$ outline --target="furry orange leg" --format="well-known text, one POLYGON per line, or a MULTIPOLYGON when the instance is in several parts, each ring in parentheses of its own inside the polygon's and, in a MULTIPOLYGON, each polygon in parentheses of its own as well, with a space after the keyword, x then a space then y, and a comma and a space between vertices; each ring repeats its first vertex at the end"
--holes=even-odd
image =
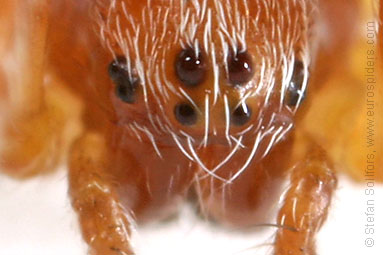
POLYGON ((310 152, 306 160, 294 168, 291 178, 291 183, 282 208, 279 213, 278 218, 278 224, 288 227, 279 229, 276 235, 275 255, 311 255, 315 254, 315 236, 322 225, 326 218, 332 195, 337 184, 337 180, 324 154, 318 148, 314 151, 310 152))
POLYGON ((79 215, 83 236, 90 248, 90 254, 95 255, 122 255, 133 254, 129 239, 130 233, 130 221, 127 216, 128 214, 119 203, 116 193, 112 185, 109 181, 105 170, 108 166, 106 155, 105 145, 102 137, 95 134, 86 134, 75 143, 71 152, 69 177, 70 185, 70 194, 72 201, 72 205, 79 215))

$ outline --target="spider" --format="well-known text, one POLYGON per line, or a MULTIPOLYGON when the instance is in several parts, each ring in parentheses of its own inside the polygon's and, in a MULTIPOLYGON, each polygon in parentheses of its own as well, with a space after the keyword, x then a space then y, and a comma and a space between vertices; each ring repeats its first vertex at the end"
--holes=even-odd
POLYGON ((374 135, 376 143, 366 150, 360 135, 365 115, 361 112, 360 95, 367 90, 382 94, 382 46, 377 33, 378 20, 369 9, 372 2, 317 0, 188 0, 150 0, 144 1, 122 0, 59 0, 55 1, 40 0, 31 2, 12 1, 4 4, 0 30, 6 40, 1 44, 0 95, 5 110, 2 114, 2 149, 0 155, 0 165, 3 171, 17 178, 25 178, 54 169, 64 158, 68 161, 69 191, 72 205, 78 216, 84 240, 89 244, 89 254, 100 255, 135 254, 130 240, 133 222, 145 223, 165 219, 176 212, 179 204, 188 198, 196 202, 202 215, 228 227, 249 228, 272 221, 273 211, 278 209, 273 254, 315 254, 315 236, 325 221, 337 181, 337 172, 344 170, 358 180, 365 178, 365 171, 361 170, 366 158, 376 163, 375 180, 382 180, 381 166, 381 131, 374 135), (355 45, 366 48, 375 66, 375 82, 366 88, 355 70, 356 54, 350 53, 355 45), (362 43, 358 30, 365 17, 370 18, 369 33, 371 42, 362 43))

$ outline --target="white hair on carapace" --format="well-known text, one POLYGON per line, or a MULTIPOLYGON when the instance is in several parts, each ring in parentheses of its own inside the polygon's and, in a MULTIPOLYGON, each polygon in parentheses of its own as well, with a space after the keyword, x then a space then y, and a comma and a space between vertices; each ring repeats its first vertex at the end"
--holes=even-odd
MULTIPOLYGON (((210 176, 220 179, 216 172, 238 151, 246 147, 243 143, 244 135, 252 134, 253 141, 248 158, 242 167, 229 179, 221 180, 227 183, 231 182, 243 172, 257 153, 263 153, 264 157, 271 149, 293 126, 292 122, 274 122, 284 105, 285 96, 293 73, 294 62, 298 59, 304 64, 304 80, 302 86, 302 92, 306 89, 308 78, 308 67, 311 60, 313 30, 313 22, 317 6, 316 0, 153 0, 147 0, 143 3, 136 3, 133 11, 132 2, 128 0, 110 0, 107 4, 103 1, 97 1, 96 8, 99 37, 105 48, 109 49, 114 58, 120 53, 126 57, 126 68, 138 76, 143 92, 148 121, 151 123, 150 127, 141 126, 137 123, 125 125, 140 140, 143 135, 149 138, 160 158, 161 154, 156 144, 156 135, 169 135, 185 156, 197 164, 210 176), (222 86, 222 78, 228 75, 227 60, 229 55, 249 50, 257 56, 255 67, 256 74, 250 83, 243 89, 238 106, 255 97, 263 97, 259 119, 239 132, 233 134, 230 130, 230 113, 227 95, 222 86), (197 102, 180 86, 172 82, 167 70, 174 67, 174 60, 169 58, 169 53, 178 47, 180 49, 193 49, 197 56, 202 52, 209 57, 210 69, 214 78, 210 90, 206 92, 204 102, 197 102), (219 101, 223 102, 226 122, 225 132, 223 136, 232 150, 214 169, 208 169, 197 155, 196 148, 200 146, 206 146, 209 138, 210 117, 209 111, 219 101), (175 97, 190 102, 204 117, 205 126, 203 142, 197 144, 190 134, 173 126, 164 107, 170 99, 175 97), (264 119, 262 111, 267 108, 275 90, 280 94, 279 110, 270 118, 264 119), (268 143, 266 151, 258 152, 258 146, 266 136, 268 143), (276 83, 278 74, 282 78, 276 83), (197 106, 205 108, 200 110, 197 106)), ((293 115, 304 97, 301 92, 296 106, 291 109, 293 115)))

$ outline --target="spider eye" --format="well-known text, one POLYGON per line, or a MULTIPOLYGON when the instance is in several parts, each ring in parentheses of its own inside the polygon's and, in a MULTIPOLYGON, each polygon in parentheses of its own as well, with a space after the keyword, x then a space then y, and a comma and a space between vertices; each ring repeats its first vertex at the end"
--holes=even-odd
POLYGON ((112 80, 116 86, 115 90, 116 94, 123 102, 130 103, 134 103, 135 99, 135 93, 137 89, 138 85, 138 79, 133 78, 127 69, 126 62, 126 58, 121 56, 120 56, 110 63, 108 69, 109 75, 112 80))
POLYGON ((189 126, 195 124, 197 121, 197 115, 195 110, 191 105, 184 103, 179 103, 174 109, 174 113, 176 118, 181 124, 189 126))
POLYGON ((176 73, 177 76, 181 82, 188 86, 193 87, 200 84, 204 81, 206 74, 206 69, 204 59, 200 53, 197 57, 195 50, 189 48, 181 51, 177 58, 175 65, 176 73))
POLYGON ((286 105, 294 107, 295 106, 296 106, 305 99, 305 88, 303 88, 304 78, 304 64, 300 61, 296 61, 294 65, 294 68, 291 80, 287 89, 286 105))
POLYGON ((252 78, 254 74, 252 59, 250 55, 245 51, 246 52, 239 52, 234 56, 229 56, 228 65, 229 78, 229 82, 234 86, 241 85, 243 85, 249 82, 252 78))
POLYGON ((246 124, 249 120, 251 116, 252 112, 249 106, 245 104, 241 104, 236 108, 232 114, 232 121, 234 125, 239 126, 246 124))

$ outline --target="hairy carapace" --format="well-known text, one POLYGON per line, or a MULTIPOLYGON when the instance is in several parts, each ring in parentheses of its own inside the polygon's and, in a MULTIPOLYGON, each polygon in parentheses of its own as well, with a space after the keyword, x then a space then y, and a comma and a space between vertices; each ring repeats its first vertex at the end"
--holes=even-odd
MULTIPOLYGON (((309 67, 314 48, 313 43, 312 26, 315 15, 314 3, 310 1, 282 2, 269 3, 260 1, 170 1, 166 6, 160 1, 143 2, 139 4, 127 1, 117 2, 110 6, 100 6, 98 10, 100 38, 105 47, 111 52, 110 65, 110 76, 113 82, 112 104, 121 125, 125 125, 134 134, 134 129, 146 130, 150 137, 161 137, 159 143, 175 144, 186 147, 191 143, 194 150, 215 144, 222 144, 228 148, 235 148, 235 144, 254 144, 258 135, 259 145, 265 144, 262 154, 267 154, 266 149, 282 138, 292 126, 294 114, 303 100, 309 75, 309 67), (136 114, 142 115, 138 119, 136 114)), ((181 149, 190 158, 194 158, 190 149, 181 149)))

